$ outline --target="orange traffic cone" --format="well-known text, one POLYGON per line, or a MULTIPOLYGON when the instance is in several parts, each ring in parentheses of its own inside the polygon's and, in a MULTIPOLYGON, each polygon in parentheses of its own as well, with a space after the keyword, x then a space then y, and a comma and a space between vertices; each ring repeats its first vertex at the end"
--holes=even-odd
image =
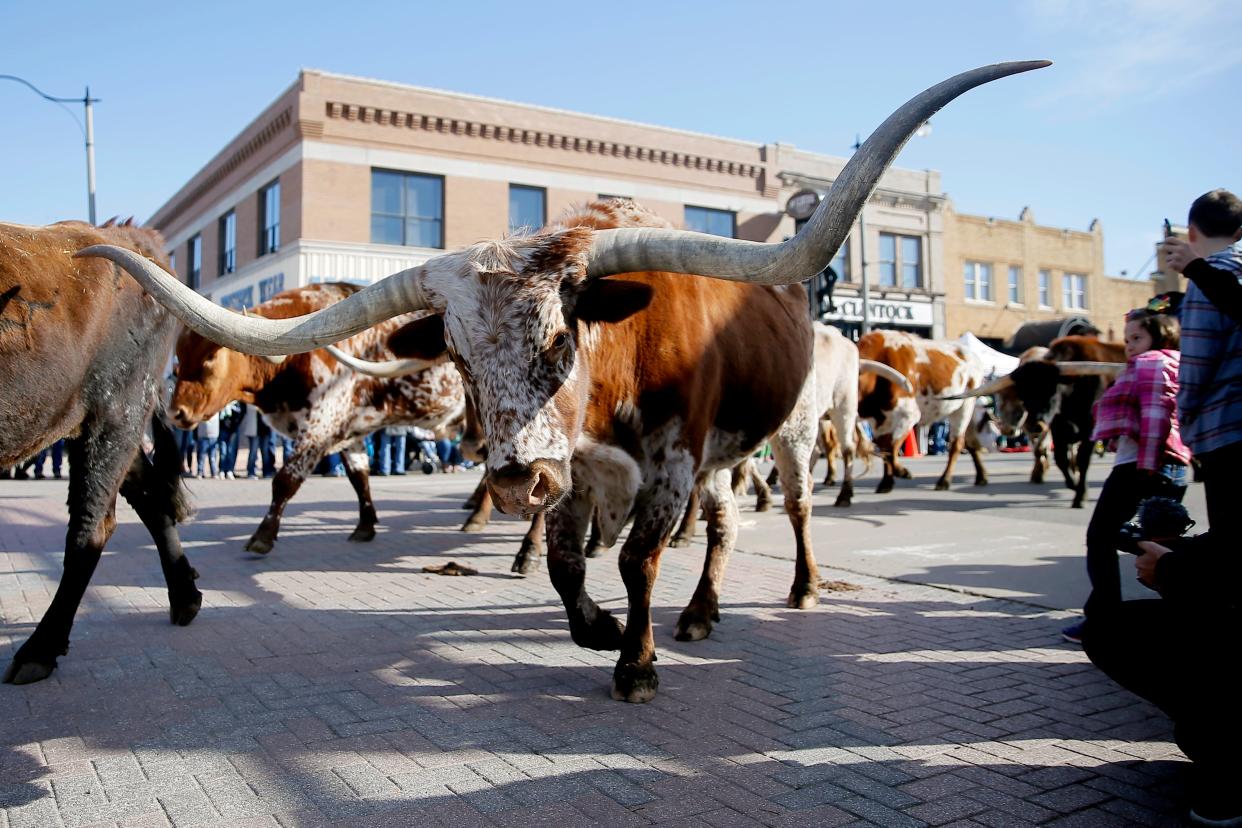
POLYGON ((918 442, 914 430, 911 430, 907 435, 902 447, 901 455, 906 457, 913 458, 921 456, 918 447, 918 442))

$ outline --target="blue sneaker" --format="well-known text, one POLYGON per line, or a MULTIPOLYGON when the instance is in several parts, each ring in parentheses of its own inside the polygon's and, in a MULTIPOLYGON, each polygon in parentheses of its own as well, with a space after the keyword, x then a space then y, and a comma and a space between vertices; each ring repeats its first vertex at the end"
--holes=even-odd
POLYGON ((1085 619, 1077 622, 1066 627, 1061 630, 1061 635, 1064 640, 1070 643, 1082 645, 1082 634, 1086 623, 1085 619))

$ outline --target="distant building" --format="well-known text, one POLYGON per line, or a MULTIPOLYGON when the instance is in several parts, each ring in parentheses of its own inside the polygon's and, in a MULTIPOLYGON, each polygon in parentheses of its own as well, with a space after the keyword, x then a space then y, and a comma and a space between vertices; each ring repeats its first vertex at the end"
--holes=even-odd
POLYGON ((945 303, 947 336, 955 338, 968 330, 993 347, 1001 347, 1025 322, 1082 317, 1092 322, 1106 339, 1120 340, 1125 312, 1142 305, 1157 291, 1151 279, 1134 280, 1105 276, 1103 268, 1103 232, 1097 220, 1085 232, 1037 225, 1031 210, 1025 207, 1016 221, 958 213, 950 202, 945 209, 944 238, 946 282, 945 303))
MULTIPOLYGON (((445 251, 553 220, 567 208, 603 196, 630 196, 680 227, 753 240, 778 241, 795 233, 795 219, 785 212, 789 198, 800 191, 826 192, 847 159, 808 153, 780 143, 759 144, 626 121, 373 80, 308 70, 154 213, 148 223, 164 233, 182 279, 220 303, 237 308, 255 304, 286 288, 327 280, 371 282, 445 251)), ((939 336, 944 334, 942 228, 944 198, 938 172, 889 169, 865 210, 867 268, 872 283, 872 317, 879 323, 939 336)), ((857 287, 863 256, 857 226, 837 258, 836 323, 855 331, 861 318, 857 287)))

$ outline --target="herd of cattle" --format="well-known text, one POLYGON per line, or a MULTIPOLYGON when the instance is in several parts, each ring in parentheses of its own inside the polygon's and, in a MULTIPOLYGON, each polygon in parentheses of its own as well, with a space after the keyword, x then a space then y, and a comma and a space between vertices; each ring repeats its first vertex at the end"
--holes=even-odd
POLYGON ((718 619, 723 573, 738 530, 734 487, 758 476, 749 460, 765 442, 771 446, 797 553, 788 607, 815 606, 819 581, 810 535, 813 454, 818 443, 839 453, 844 474, 837 506, 851 505, 855 456, 868 450, 857 423, 868 420, 885 467, 878 493, 907 475, 895 451, 914 426, 947 419, 952 444, 937 489, 948 489, 960 450, 970 452, 979 486, 987 482, 977 435, 976 398, 995 394, 997 419, 1011 434, 1025 429, 1037 451, 1032 480, 1042 480, 1047 440, 1081 506, 1089 455, 1090 405, 1124 360, 1121 348, 1087 337, 1065 337, 1027 354, 1013 374, 986 382, 982 367, 961 347, 887 330, 868 334, 857 344, 808 318, 801 281, 831 259, 881 175, 913 131, 944 104, 976 85, 1044 65, 1035 61, 974 69, 929 89, 890 116, 849 163, 804 231, 785 243, 765 245, 677 231, 630 200, 597 201, 538 234, 473 245, 363 288, 327 283, 288 291, 241 315, 216 306, 171 277, 158 233, 126 224, 32 227, 0 223, 0 465, 16 462, 61 436, 70 436, 69 525, 62 578, 50 607, 4 673, 5 682, 28 683, 47 677, 67 650, 73 617, 115 523, 115 496, 125 496, 155 540, 167 584, 173 624, 190 624, 203 602, 175 527, 188 513, 170 421, 186 429, 236 399, 255 405, 297 448, 273 481, 271 507, 245 548, 263 554, 274 547, 282 511, 323 455, 340 450, 359 501, 359 521, 349 540, 370 541, 377 521, 361 438, 378 428, 405 424, 440 429, 464 422, 467 450, 486 458, 487 470, 464 531, 483 527, 493 506, 532 521, 513 568, 524 573, 537 567, 546 541, 547 567, 579 646, 620 651, 611 689, 615 698, 646 702, 657 690, 649 601, 663 548, 685 543, 701 510, 708 527, 702 578, 676 626, 677 639, 702 639, 718 619), (586 557, 615 543, 626 524, 631 527, 617 558, 630 603, 624 626, 586 591, 586 557), (162 378, 175 344, 177 380, 171 399, 161 406, 162 378), (140 450, 148 426, 154 450, 140 450))

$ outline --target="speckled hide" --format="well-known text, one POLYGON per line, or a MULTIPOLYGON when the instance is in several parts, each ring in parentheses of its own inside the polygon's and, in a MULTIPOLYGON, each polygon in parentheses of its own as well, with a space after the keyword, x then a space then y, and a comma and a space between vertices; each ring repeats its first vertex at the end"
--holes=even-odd
MULTIPOLYGON (((413 425, 436 430, 464 417, 465 390, 456 367, 446 361, 410 375, 387 379, 364 376, 339 363, 322 349, 292 356, 279 365, 218 346, 188 329, 177 339, 178 379, 168 411, 177 424, 185 429, 214 414, 234 399, 258 406, 275 430, 295 441, 294 455, 273 479, 271 507, 245 548, 256 553, 268 553, 276 541, 282 510, 325 454, 344 450, 346 471, 359 499, 360 518, 350 540, 369 541, 374 537, 377 517, 369 492, 369 472, 361 438, 383 427, 413 425)), ((270 318, 298 316, 334 304, 360 288, 345 283, 323 283, 286 291, 248 312, 270 318)), ((336 345, 344 351, 367 360, 384 361, 394 357, 386 342, 391 334, 417 316, 409 314, 393 318, 336 345)))
POLYGON ((911 430, 919 424, 929 425, 944 418, 949 421, 950 441, 946 468, 934 488, 946 491, 951 485, 955 463, 963 447, 968 449, 976 470, 975 485, 986 485, 987 477, 981 458, 981 450, 971 425, 976 398, 949 400, 940 398, 964 393, 982 384, 983 366, 957 343, 929 340, 904 332, 883 330, 867 333, 858 343, 859 357, 888 365, 904 375, 911 384, 914 392, 908 392, 879 375, 864 372, 859 378, 859 415, 872 423, 877 447, 884 461, 884 474, 876 490, 879 494, 893 490, 895 476, 910 478, 910 473, 896 461, 896 453, 911 430))
MULTIPOLYGON (((585 279, 585 263, 594 231, 618 227, 666 227, 665 222, 630 201, 596 202, 540 235, 478 245, 465 251, 462 270, 449 276, 429 274, 423 289, 443 316, 442 341, 469 384, 489 446, 489 485, 499 507, 519 515, 547 510, 547 568, 566 608, 573 640, 584 647, 620 650, 611 688, 616 698, 639 703, 655 697, 657 685, 649 599, 662 553, 693 488, 699 484, 708 518, 708 549, 702 578, 676 629, 679 639, 706 637, 718 615, 718 592, 736 533, 736 511, 728 471, 771 436, 785 486, 785 505, 795 529, 799 558, 789 605, 806 608, 816 601, 817 576, 809 539, 810 481, 808 465, 816 424, 811 327, 802 286, 769 287, 650 271, 594 280, 585 279), (631 521, 618 561, 630 601, 625 627, 597 605, 585 590, 584 536, 594 514, 605 546, 631 521)), ((431 356, 426 348, 398 356, 431 356)))
POLYGON ((195 573, 183 553, 175 524, 189 512, 179 480, 180 464, 174 436, 162 417, 151 418, 163 387, 162 377, 177 322, 118 268, 100 259, 72 259, 76 251, 101 242, 123 246, 168 267, 161 238, 153 231, 125 225, 96 227, 74 221, 41 228, 0 223, 0 467, 18 462, 61 437, 67 438, 69 465, 69 518, 63 573, 55 597, 33 634, 18 650, 4 676, 5 682, 28 683, 48 677, 67 650, 74 616, 103 550, 115 527, 115 506, 118 492, 132 505, 155 541, 168 588, 172 623, 188 625, 202 606, 195 573), (150 421, 155 451, 150 458, 140 450, 143 432, 150 421))

